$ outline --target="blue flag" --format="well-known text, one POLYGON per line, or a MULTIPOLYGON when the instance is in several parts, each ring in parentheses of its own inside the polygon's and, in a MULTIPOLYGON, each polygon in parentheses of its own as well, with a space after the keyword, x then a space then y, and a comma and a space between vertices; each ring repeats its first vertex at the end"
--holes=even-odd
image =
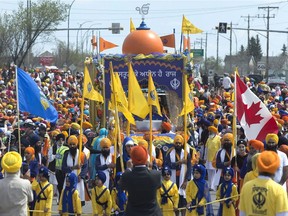
POLYGON ((51 122, 56 122, 58 118, 58 113, 54 106, 52 105, 45 95, 37 85, 35 82, 26 72, 19 68, 17 68, 18 90, 19 110, 22 111, 28 112, 32 114, 40 117, 51 122))

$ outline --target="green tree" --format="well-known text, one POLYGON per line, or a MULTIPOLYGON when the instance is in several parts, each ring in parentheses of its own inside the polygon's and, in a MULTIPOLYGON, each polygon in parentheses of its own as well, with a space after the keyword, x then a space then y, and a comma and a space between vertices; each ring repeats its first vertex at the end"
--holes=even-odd
POLYGON ((261 46, 260 42, 259 37, 257 34, 256 37, 257 38, 251 37, 250 41, 249 45, 250 44, 248 51, 248 54, 251 56, 253 56, 256 62, 260 61, 263 55, 261 46))
POLYGON ((25 58, 29 55, 30 49, 36 42, 36 40, 40 39, 47 40, 53 32, 48 29, 53 29, 57 27, 60 23, 66 20, 67 16, 68 5, 61 3, 57 0, 38 0, 38 3, 31 1, 31 7, 24 7, 23 1, 20 3, 17 11, 15 11, 10 15, 6 13, 0 16, 0 23, 1 43, 4 42, 0 46, 0 55, 8 57, 7 62, 12 61, 19 66, 23 64, 25 58))
POLYGON ((281 50, 282 51, 281 56, 287 56, 287 47, 284 43, 283 46, 281 50))

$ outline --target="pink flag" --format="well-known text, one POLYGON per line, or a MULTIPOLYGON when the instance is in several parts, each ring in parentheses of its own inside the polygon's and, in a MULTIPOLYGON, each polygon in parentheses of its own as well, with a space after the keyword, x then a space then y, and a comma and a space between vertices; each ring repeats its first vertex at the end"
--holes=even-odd
POLYGON ((245 134, 248 140, 255 139, 262 141, 265 140, 267 133, 273 133, 278 134, 278 128, 275 120, 263 102, 250 90, 240 78, 238 74, 236 76, 236 93, 237 99, 236 104, 237 102, 237 118, 245 132, 245 134))

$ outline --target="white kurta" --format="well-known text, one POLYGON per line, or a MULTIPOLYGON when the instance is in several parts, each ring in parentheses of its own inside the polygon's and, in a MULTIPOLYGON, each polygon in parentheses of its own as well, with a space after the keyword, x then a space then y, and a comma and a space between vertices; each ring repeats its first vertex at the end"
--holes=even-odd
MULTIPOLYGON (((81 179, 77 184, 77 190, 79 193, 79 194, 81 201, 85 201, 85 193, 84 182, 82 178, 81 179)), ((70 167, 74 166, 78 164, 78 159, 79 151, 77 148, 77 152, 74 160, 74 164, 73 161, 73 159, 70 153, 68 154, 67 159, 67 166, 70 167)), ((78 175, 81 170, 81 169, 79 170, 73 170, 72 172, 76 174, 77 177, 78 175)), ((66 177, 65 179, 63 189, 65 189, 66 183, 66 177)))

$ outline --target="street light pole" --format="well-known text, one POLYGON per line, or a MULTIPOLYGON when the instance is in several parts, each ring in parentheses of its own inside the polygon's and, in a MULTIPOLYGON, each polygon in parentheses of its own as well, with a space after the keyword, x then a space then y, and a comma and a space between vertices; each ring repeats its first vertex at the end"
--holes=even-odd
POLYGON ((82 28, 83 25, 87 23, 91 22, 93 21, 86 21, 84 22, 79 25, 79 29, 77 30, 76 41, 76 51, 78 54, 78 37, 79 31, 80 29, 82 33, 81 27, 82 28))
POLYGON ((69 32, 70 24, 70 14, 73 3, 74 5, 75 0, 73 0, 71 4, 69 5, 68 14, 68 24, 67 28, 68 26, 67 35, 67 53, 66 60, 66 64, 68 64, 69 56, 69 52, 70 46, 69 48, 70 44, 70 30, 69 32))

